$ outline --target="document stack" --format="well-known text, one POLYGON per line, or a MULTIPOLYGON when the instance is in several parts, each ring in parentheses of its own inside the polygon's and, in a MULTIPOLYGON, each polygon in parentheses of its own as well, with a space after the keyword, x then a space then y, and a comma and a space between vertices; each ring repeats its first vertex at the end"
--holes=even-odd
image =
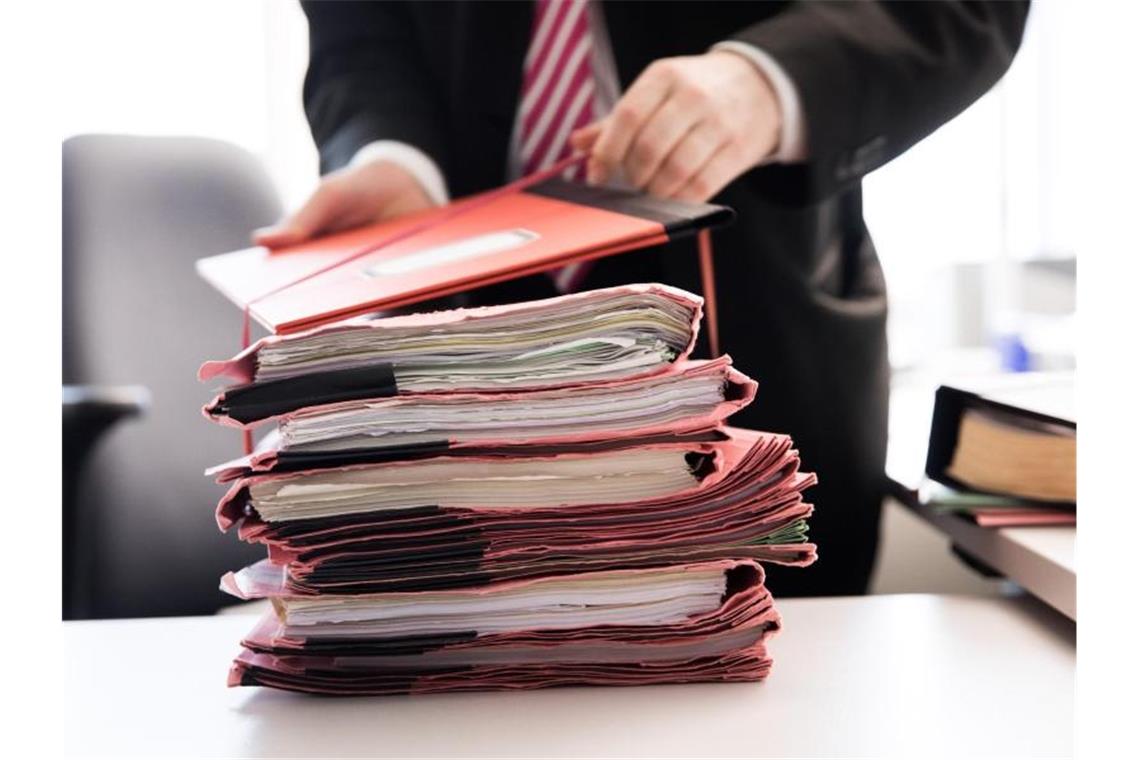
POLYGON ((725 420, 752 401, 758 387, 725 357, 690 360, 701 316, 702 299, 671 287, 650 284, 615 287, 520 304, 378 318, 360 317, 257 342, 231 360, 203 364, 201 378, 237 381, 204 407, 209 419, 238 428, 271 427, 252 454, 208 471, 229 488, 216 509, 219 527, 267 548, 268 558, 222 578, 222 588, 241 599, 269 598, 273 608, 247 636, 230 672, 229 685, 260 685, 312 693, 370 695, 570 685, 759 680, 771 668, 765 642, 780 626, 760 562, 807 565, 816 558, 805 524, 812 510, 801 494, 813 483, 788 436, 728 427, 725 420))

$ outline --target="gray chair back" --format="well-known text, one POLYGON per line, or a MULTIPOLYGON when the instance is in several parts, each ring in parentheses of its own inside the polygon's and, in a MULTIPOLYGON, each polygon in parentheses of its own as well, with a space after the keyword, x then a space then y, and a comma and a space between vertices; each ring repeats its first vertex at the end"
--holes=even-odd
POLYGON ((213 612, 227 600, 217 589, 218 576, 264 554, 218 532, 211 512, 223 488, 202 475, 205 467, 240 455, 240 434, 208 423, 199 412, 213 388, 198 383, 194 373, 203 359, 229 356, 239 348, 241 312, 195 276, 195 259, 247 245, 251 230, 274 221, 282 209, 265 169, 249 152, 227 143, 201 138, 82 135, 63 144, 63 383, 73 385, 145 385, 152 401, 142 417, 114 427, 96 446, 75 485, 77 542, 88 556, 74 564, 85 598, 74 617, 106 617, 200 614, 213 612))

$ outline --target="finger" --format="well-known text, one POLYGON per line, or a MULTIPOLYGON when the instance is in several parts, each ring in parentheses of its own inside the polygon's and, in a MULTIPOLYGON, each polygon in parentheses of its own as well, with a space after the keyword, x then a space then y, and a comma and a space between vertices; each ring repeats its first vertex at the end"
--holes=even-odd
POLYGON ((374 213, 365 222, 381 221, 435 208, 436 206, 420 186, 416 185, 403 192, 393 195, 389 200, 380 210, 378 214, 374 213))
POLYGON ((659 197, 670 197, 682 189, 708 162, 723 145, 728 142, 728 136, 712 122, 705 120, 695 125, 677 144, 661 164, 646 186, 648 192, 659 197))
POLYGON ((345 189, 341 183, 332 178, 326 178, 308 200, 291 218, 291 227, 304 239, 314 236, 326 228, 345 211, 346 200, 345 189))
POLYGON ((593 147, 601 133, 604 124, 604 120, 600 120, 574 131, 569 138, 569 143, 574 150, 580 153, 590 153, 593 147))
POLYGON ((709 200, 740 174, 741 159, 737 148, 732 142, 722 144, 698 172, 694 175, 677 191, 671 197, 684 201, 697 202, 704 202, 709 200))
POLYGON ((334 180, 325 179, 302 207, 272 229, 266 237, 269 241, 260 244, 275 247, 295 244, 310 239, 331 226, 342 210, 344 196, 340 184, 334 180))
POLYGON ((253 244, 270 248, 278 248, 292 245, 300 241, 297 237, 296 233, 291 227, 287 226, 287 219, 276 225, 261 228, 254 230, 251 236, 253 244))
POLYGON ((587 184, 599 185, 607 181, 610 177, 610 171, 597 156, 597 142, 605 131, 609 124, 610 116, 599 122, 599 132, 593 143, 587 153, 588 158, 586 164, 586 180, 587 184))
POLYGON ((672 96, 663 101, 635 137, 623 161, 626 179, 637 189, 645 188, 668 156, 701 116, 699 111, 685 108, 680 98, 672 96))
POLYGON ((621 166, 628 148, 642 126, 667 96, 672 82, 672 69, 665 66, 665 62, 657 62, 649 67, 634 83, 626 94, 619 100, 612 114, 605 119, 602 131, 594 145, 587 171, 587 181, 595 184, 604 182, 621 166))

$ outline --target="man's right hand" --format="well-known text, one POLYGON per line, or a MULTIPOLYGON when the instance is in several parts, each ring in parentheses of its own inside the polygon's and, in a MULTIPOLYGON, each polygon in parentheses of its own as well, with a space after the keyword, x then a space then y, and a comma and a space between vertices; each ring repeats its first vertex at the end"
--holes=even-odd
POLYGON ((345 167, 323 177, 316 190, 300 208, 273 226, 253 231, 254 244, 272 248, 288 246, 325 234, 377 222, 433 207, 433 203, 417 179, 398 164, 382 159, 345 167))

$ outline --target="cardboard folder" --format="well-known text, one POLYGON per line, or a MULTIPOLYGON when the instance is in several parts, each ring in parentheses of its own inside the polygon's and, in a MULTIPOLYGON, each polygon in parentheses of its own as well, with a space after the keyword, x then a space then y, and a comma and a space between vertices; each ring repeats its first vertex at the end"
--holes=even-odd
POLYGON ((729 221, 734 212, 723 206, 684 203, 616 190, 551 180, 523 191, 468 198, 444 207, 274 250, 256 247, 202 259, 198 263, 198 273, 273 333, 286 334, 366 313, 389 309, 579 262, 657 244, 729 221))
POLYGON ((324 597, 314 606, 304 599, 280 599, 243 641, 244 648, 231 667, 229 685, 260 685, 302 692, 335 695, 372 695, 531 688, 584 684, 626 685, 710 681, 752 681, 764 678, 772 665, 765 643, 781 626, 760 566, 754 562, 722 560, 681 564, 662 568, 602 572, 487 585, 477 589, 380 595, 375 597, 324 597))
POLYGON ((206 361, 199 370, 200 379, 229 378, 241 383, 227 388, 206 406, 205 413, 212 419, 229 424, 249 425, 305 407, 420 392, 525 390, 579 385, 596 381, 652 375, 692 351, 701 314, 702 299, 680 290, 655 283, 612 287, 523 303, 377 318, 361 317, 289 335, 262 338, 228 361, 206 361))
POLYGON ((270 560, 226 576, 222 587, 236 596, 249 598, 280 593, 358 593, 473 586, 485 582, 622 567, 641 567, 728 557, 806 566, 815 559, 815 547, 806 541, 806 522, 813 509, 801 495, 816 479, 799 471, 799 458, 788 437, 727 427, 720 440, 708 442, 652 442, 628 439, 623 446, 586 452, 539 453, 516 450, 512 456, 483 452, 379 464, 352 465, 282 474, 256 474, 237 479, 218 505, 217 520, 224 530, 236 525, 243 540, 267 545, 270 560), (323 494, 319 515, 289 496, 286 489, 323 494), (449 479, 461 484, 458 490, 447 487, 449 479), (399 484, 396 488, 381 485, 380 479, 399 484))

